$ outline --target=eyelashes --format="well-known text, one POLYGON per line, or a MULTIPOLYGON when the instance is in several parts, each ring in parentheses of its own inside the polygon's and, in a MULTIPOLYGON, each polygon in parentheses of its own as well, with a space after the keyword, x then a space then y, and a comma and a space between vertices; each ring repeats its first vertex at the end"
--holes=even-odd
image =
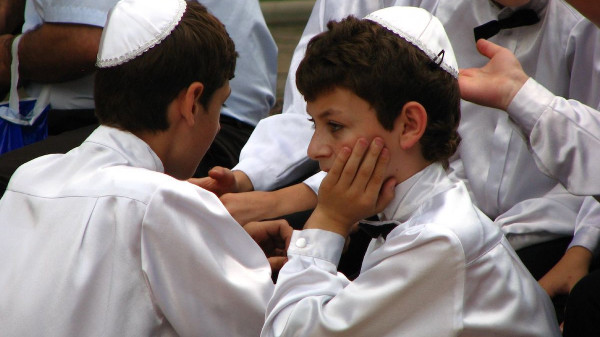
MULTIPOLYGON (((329 121, 328 120, 327 125, 332 133, 333 133, 342 129, 343 127, 343 125, 333 121, 329 121)), ((315 120, 312 118, 308 118, 308 121, 312 123, 312 129, 315 129, 315 120)))

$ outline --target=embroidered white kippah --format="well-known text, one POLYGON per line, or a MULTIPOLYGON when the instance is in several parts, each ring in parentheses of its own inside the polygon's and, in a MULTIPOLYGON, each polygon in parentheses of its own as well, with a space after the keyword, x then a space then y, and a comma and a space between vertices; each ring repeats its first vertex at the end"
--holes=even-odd
POLYGON ((421 50, 433 61, 437 63, 446 71, 456 78, 458 77, 458 65, 450 42, 441 22, 437 18, 427 11, 421 8, 416 7, 394 6, 375 11, 364 18, 377 23, 398 35, 417 47, 421 50))
POLYGON ((102 34, 97 59, 97 66, 101 68, 110 67, 124 63, 137 57, 160 43, 170 34, 180 21, 186 8, 186 2, 182 0, 120 0, 110 11, 102 34))

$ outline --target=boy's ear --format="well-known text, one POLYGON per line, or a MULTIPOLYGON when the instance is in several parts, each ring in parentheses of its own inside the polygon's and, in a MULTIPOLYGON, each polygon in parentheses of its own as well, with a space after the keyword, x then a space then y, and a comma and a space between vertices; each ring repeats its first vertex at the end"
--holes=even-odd
POLYGON ((399 134, 399 140, 401 148, 405 150, 412 148, 416 144, 418 143, 425 131, 427 126, 427 113, 424 107, 419 102, 411 101, 404 105, 400 114, 394 123, 394 130, 398 130, 399 134))
POLYGON ((201 110, 200 98, 203 94, 204 86, 201 82, 194 82, 184 90, 181 105, 181 110, 182 118, 190 125, 194 125, 196 116, 201 110))

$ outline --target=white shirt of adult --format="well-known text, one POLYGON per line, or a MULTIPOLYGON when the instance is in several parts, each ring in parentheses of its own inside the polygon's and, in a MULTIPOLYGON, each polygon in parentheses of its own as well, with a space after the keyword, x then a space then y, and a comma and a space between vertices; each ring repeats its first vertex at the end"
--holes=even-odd
POLYGON ((337 272, 337 265, 345 242, 344 238, 336 233, 315 229, 294 232, 288 252, 289 260, 280 271, 274 294, 268 306, 266 323, 261 336, 484 336, 560 336, 553 307, 549 298, 523 265, 499 229, 472 204, 467 190, 461 181, 449 179, 440 164, 432 164, 396 187, 394 199, 380 216, 384 219, 396 220, 398 226, 389 233, 385 241, 382 237, 372 240, 365 255, 359 276, 352 283, 342 274, 337 272))
MULTIPOLYGON (((592 222, 574 226, 584 197, 570 195, 558 181, 543 174, 537 167, 524 136, 504 111, 497 110, 463 102, 461 124, 459 130, 463 139, 458 152, 461 157, 452 163, 455 174, 465 181, 477 205, 503 229, 516 249, 576 233, 571 245, 580 245, 594 251, 596 244, 590 245, 583 232, 578 234, 580 227, 593 226, 597 230, 600 224, 592 222)), ((286 85, 283 114, 261 120, 241 154, 240 163, 234 168, 246 172, 257 190, 274 189, 298 179, 316 166, 305 154, 313 132, 306 111, 306 103, 295 87, 295 72, 303 56, 308 42, 314 35, 326 30, 326 23, 331 20, 339 20, 351 14, 362 17, 380 8, 395 5, 407 5, 425 8, 440 19, 446 28, 460 68, 484 66, 488 60, 477 52, 472 28, 511 13, 511 8, 500 9, 490 1, 473 2, 468 0, 385 0, 373 1, 317 0, 302 37, 294 53, 286 85)), ((538 25, 502 31, 489 40, 513 50, 526 72, 557 94, 597 106, 600 99, 600 84, 595 76, 600 68, 600 31, 590 22, 562 1, 548 0, 532 0, 529 6, 537 11, 543 22, 538 25)), ((320 173, 305 182, 316 192, 324 174, 320 173)))
POLYGON ((3 335, 10 336, 176 336, 258 336, 263 323, 265 308, 273 290, 270 266, 261 249, 230 215, 215 195, 196 186, 164 174, 162 162, 146 143, 132 134, 101 125, 82 145, 65 154, 47 155, 21 166, 14 175, 0 203, 0 289, 0 323, 3 335))
MULTIPOLYGON (((259 120, 267 116, 275 103, 275 95, 277 71, 277 46, 267 26, 257 0, 199 0, 198 2, 206 6, 210 12, 222 21, 235 44, 239 54, 234 78, 230 82, 232 92, 222 110, 223 114, 251 125, 256 125, 259 120)), ((25 21, 23 32, 30 31, 44 22, 63 23, 71 23, 104 27, 108 12, 117 2, 117 0, 79 0, 75 2, 71 0, 27 0, 25 21)), ((54 83, 50 85, 50 104, 53 109, 94 109, 93 88, 94 74, 63 83, 54 83)), ((31 95, 36 96, 42 88, 40 84, 30 84, 27 89, 31 95)))

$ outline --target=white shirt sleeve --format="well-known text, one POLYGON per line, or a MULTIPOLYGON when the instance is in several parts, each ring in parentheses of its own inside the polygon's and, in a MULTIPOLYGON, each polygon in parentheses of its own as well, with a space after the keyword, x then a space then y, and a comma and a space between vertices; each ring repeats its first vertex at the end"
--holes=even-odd
POLYGON ((427 233, 413 236, 397 236, 389 240, 368 258, 371 267, 350 283, 344 275, 336 273, 336 265, 345 240, 340 235, 321 230, 295 231, 288 252, 289 260, 280 272, 274 295, 268 306, 266 323, 261 336, 395 336, 399 335, 414 336, 451 336, 461 328, 460 317, 455 317, 462 309, 464 274, 464 256, 457 239, 440 239, 439 234, 432 245, 427 233), (431 324, 431 317, 435 317, 435 324, 431 324), (415 303, 427 303, 427 305, 415 305, 415 303))
POLYGON ((581 246, 589 250, 596 255, 600 253, 600 249, 598 249, 598 244, 600 241, 600 203, 595 199, 591 197, 586 197, 576 220, 575 234, 573 239, 568 248, 575 246, 581 246))
POLYGON ((245 231, 229 215, 218 199, 195 187, 184 188, 179 183, 171 188, 158 190, 150 201, 143 223, 141 242, 142 266, 156 306, 180 336, 197 336, 200 331, 207 336, 258 336, 263 323, 266 304, 272 293, 271 269, 263 252, 245 231))
POLYGON ((529 139, 533 156, 540 170, 546 174, 557 179, 572 193, 579 195, 600 195, 600 180, 596 179, 596 172, 600 165, 600 112, 575 100, 568 100, 554 95, 534 80, 530 78, 516 95, 507 111, 520 127, 529 139))

